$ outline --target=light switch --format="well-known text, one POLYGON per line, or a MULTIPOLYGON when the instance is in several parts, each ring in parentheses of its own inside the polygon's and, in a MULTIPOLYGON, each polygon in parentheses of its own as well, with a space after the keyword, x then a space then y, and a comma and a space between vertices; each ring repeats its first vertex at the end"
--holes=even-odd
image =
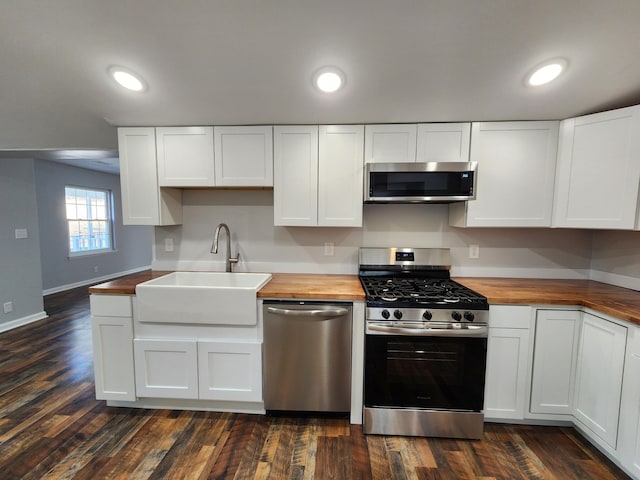
POLYGON ((23 228, 19 229, 15 229, 15 238, 18 239, 24 239, 28 238, 28 232, 26 228, 23 228))

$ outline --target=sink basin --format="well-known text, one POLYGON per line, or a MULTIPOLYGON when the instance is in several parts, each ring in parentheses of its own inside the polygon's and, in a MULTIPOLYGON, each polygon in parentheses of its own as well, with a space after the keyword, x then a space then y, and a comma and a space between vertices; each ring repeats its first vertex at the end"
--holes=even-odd
POLYGON ((174 323, 236 325, 255 325, 257 321, 257 312, 256 297, 257 291, 271 279, 271 274, 211 272, 175 272, 137 285, 136 290, 138 318, 140 322, 155 323, 174 323))

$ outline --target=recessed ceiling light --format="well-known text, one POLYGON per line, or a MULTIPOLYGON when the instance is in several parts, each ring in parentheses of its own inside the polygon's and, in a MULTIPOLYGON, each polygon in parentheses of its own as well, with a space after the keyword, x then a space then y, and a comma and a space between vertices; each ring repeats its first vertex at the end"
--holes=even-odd
POLYGON ((117 66, 113 66, 108 69, 109 74, 116 82, 123 87, 136 92, 141 92, 146 91, 147 87, 146 83, 140 76, 129 69, 117 66))
POLYGON ((565 69, 567 65, 567 61, 564 59, 555 59, 543 63, 534 69, 527 79, 527 84, 530 86, 539 86, 547 84, 557 78, 565 69))
POLYGON ((344 86, 346 79, 345 75, 341 70, 336 67, 323 67, 314 73, 313 82, 315 87, 325 93, 332 93, 337 91, 344 86))

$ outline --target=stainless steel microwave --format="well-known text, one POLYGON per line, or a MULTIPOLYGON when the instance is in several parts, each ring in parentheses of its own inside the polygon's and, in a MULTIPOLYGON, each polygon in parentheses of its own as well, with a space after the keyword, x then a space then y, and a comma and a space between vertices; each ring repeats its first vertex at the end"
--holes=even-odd
POLYGON ((365 170, 364 203, 448 203, 475 199, 476 190, 477 162, 429 162, 427 163, 366 163, 365 170))

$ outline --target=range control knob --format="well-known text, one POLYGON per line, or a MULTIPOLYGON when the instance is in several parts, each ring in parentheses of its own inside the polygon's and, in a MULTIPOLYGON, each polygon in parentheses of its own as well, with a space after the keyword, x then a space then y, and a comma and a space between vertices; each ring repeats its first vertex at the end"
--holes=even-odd
POLYGON ((455 311, 451 313, 451 315, 452 319, 456 321, 460 321, 462 317, 460 313, 456 311, 455 311))
POLYGON ((466 321, 473 322, 475 318, 475 317, 474 313, 467 311, 464 314, 464 318, 466 321))
POLYGON ((432 319, 432 313, 429 311, 425 311, 422 316, 424 320, 426 320, 428 321, 432 319))
POLYGON ((401 319, 403 315, 401 310, 395 310, 394 313, 394 317, 399 320, 401 319))
POLYGON ((390 313, 389 311, 385 309, 386 310, 382 310, 381 314, 384 319, 388 319, 390 317, 390 313))

